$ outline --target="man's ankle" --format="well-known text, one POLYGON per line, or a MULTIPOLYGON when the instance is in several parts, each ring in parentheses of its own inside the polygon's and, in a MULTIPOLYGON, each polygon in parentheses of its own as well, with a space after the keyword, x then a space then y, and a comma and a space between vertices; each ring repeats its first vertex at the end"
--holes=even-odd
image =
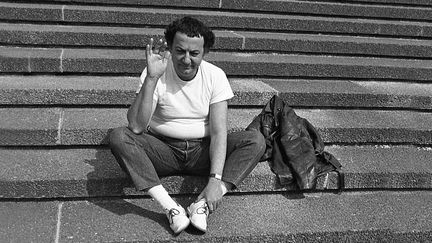
POLYGON ((177 202, 171 197, 162 185, 158 185, 156 186, 151 188, 147 191, 150 196, 157 202, 161 205, 164 210, 169 210, 171 209, 179 206, 177 202))

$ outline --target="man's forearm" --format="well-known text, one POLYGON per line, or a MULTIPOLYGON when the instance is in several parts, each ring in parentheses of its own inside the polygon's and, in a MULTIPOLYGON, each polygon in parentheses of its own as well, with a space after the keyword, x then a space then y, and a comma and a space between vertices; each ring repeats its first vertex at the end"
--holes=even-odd
POLYGON ((224 167, 226 157, 227 139, 227 101, 220 101, 222 102, 215 103, 210 106, 210 118, 209 116, 210 124, 210 133, 211 137, 210 152, 210 158, 211 162, 210 173, 214 173, 222 175, 224 167))
POLYGON ((157 79, 156 81, 146 77, 140 91, 129 109, 127 115, 129 128, 135 133, 139 134, 146 130, 146 128, 150 120, 152 112, 153 102, 153 94, 157 83, 157 79))
POLYGON ((222 175, 226 158, 227 136, 223 134, 219 134, 211 138, 210 149, 210 160, 211 164, 210 169, 210 173, 214 173, 217 174, 222 175))

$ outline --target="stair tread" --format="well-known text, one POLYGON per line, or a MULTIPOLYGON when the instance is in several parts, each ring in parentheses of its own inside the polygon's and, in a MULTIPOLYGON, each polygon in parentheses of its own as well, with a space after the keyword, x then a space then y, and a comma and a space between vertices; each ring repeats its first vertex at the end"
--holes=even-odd
MULTIPOLYGON (((351 54, 396 56, 421 57, 432 57, 431 44, 429 40, 414 40, 390 38, 370 38, 354 36, 338 36, 303 34, 268 33, 264 35, 259 32, 229 31, 215 31, 216 41, 215 50, 221 49, 226 50, 278 51, 287 52, 324 53, 330 53, 350 55, 351 54)), ((76 26, 0 23, 0 41, 11 45, 78 46, 104 46, 122 48, 144 48, 150 37, 157 38, 163 36, 163 29, 151 28, 118 27, 98 26, 76 26)))
MULTIPOLYGON (((432 75, 432 60, 415 60, 384 58, 327 56, 311 55, 279 54, 243 53, 214 52, 207 55, 206 60, 215 64, 224 70, 230 76, 255 76, 278 77, 285 76, 292 77, 339 78, 409 80, 427 82, 432 75)), ((102 73, 109 74, 140 74, 144 66, 145 55, 143 50, 118 50, 96 49, 57 49, 23 48, 0 47, 0 70, 7 73, 88 73, 98 74, 102 73)))
MULTIPOLYGON (((405 5, 406 6, 393 6, 391 1, 385 0, 386 5, 375 5, 371 4, 367 1, 360 1, 362 2, 357 4, 350 2, 318 2, 275 0, 277 1, 257 1, 253 0, 243 1, 231 1, 227 0, 222 2, 222 9, 230 9, 264 11, 295 14, 308 14, 330 16, 345 16, 365 18, 383 18, 406 19, 412 19, 425 20, 430 19, 430 9, 417 6, 413 7, 405 5)), ((430 4, 425 0, 421 3, 417 3, 420 1, 416 1, 416 4, 430 4)), ((408 4, 413 4, 412 0, 405 3, 408 4)), ((372 3, 375 1, 369 1, 372 3)))
MULTIPOLYGON (((44 148, 24 149, 4 148, 0 150, 1 159, 0 168, 3 172, 0 176, 0 198, 34 198, 108 196, 137 195, 142 194, 134 189, 131 182, 119 167, 109 149, 105 147, 99 148, 70 148, 60 149, 44 148)), ((432 188, 432 169, 430 165, 431 149, 412 146, 342 146, 332 145, 324 149, 334 155, 343 166, 342 170, 345 174, 345 189, 397 189, 432 188)), ((235 192, 250 192, 257 193, 261 192, 295 190, 292 186, 282 187, 266 162, 261 162, 244 181, 235 192)), ((205 183, 206 177, 188 176, 172 176, 161 179, 164 186, 171 194, 184 194, 199 193, 205 183)), ((317 184, 317 190, 338 189, 337 174, 331 174, 328 178, 320 177, 317 184)))
MULTIPOLYGON (((5 145, 93 145, 105 144, 108 131, 113 128, 127 125, 126 114, 127 108, 69 108, 65 109, 59 108, 0 108, 0 144, 5 145)), ((308 119, 319 131, 324 141, 330 143, 393 143, 430 144, 432 140, 431 131, 432 113, 428 112, 405 111, 345 110, 321 110, 299 109, 295 112, 301 117, 308 119)), ((228 112, 228 128, 229 132, 245 129, 256 115, 260 114, 261 109, 241 109, 230 108, 228 112)))
MULTIPOLYGON (((349 7, 357 9, 379 9, 383 6, 390 8, 409 8, 414 7, 419 8, 423 6, 428 6, 432 5, 428 0, 417 0, 414 2, 411 0, 352 0, 349 2, 334 3, 336 2, 316 2, 312 3, 306 2, 300 2, 293 0, 273 0, 270 2, 263 0, 260 1, 254 0, 230 1, 232 0, 212 1, 186 0, 177 2, 178 1, 159 1, 143 0, 139 1, 133 0, 74 0, 74 3, 85 3, 98 4, 121 5, 144 6, 184 7, 193 8, 211 8, 234 9, 239 8, 245 10, 271 10, 275 12, 293 11, 294 8, 296 11, 313 12, 318 11, 326 13, 334 8, 341 9, 339 8, 349 7), (268 4, 268 7, 263 6, 259 9, 258 4, 262 4, 263 2, 268 4), (312 6, 318 8, 316 9, 310 8, 312 6), (378 2, 380 5, 376 6, 378 2)), ((58 3, 70 2, 70 0, 52 0, 44 2, 58 3)), ((356 14, 351 11, 348 9, 349 14, 356 14)), ((372 10, 370 14, 375 14, 372 10)), ((367 12, 362 14, 368 14, 367 12)))
MULTIPOLYGON (((275 94, 279 94, 290 106, 314 106, 321 107, 325 106, 338 107, 372 107, 376 109, 381 109, 385 107, 420 109, 432 110, 432 84, 426 83, 408 83, 377 81, 323 80, 277 79, 265 79, 229 78, 235 97, 229 101, 229 105, 254 106, 262 106, 275 94)), ((138 77, 127 76, 121 77, 97 76, 6 76, 0 76, 0 104, 13 106, 22 105, 83 105, 87 106, 96 105, 130 105, 135 96, 139 81, 138 77)))
MULTIPOLYGON (((22 202, 4 202, 0 203, 3 228, 8 228, 4 235, 7 239, 18 242, 33 241, 48 242, 57 233, 60 242, 80 242, 147 241, 156 242, 179 241, 207 241, 211 242, 232 241, 256 242, 263 241, 281 242, 289 239, 295 241, 320 241, 324 238, 328 241, 378 241, 382 240, 410 242, 415 241, 428 241, 432 235, 430 227, 432 217, 429 203, 432 199, 432 194, 428 191, 396 192, 377 191, 366 193, 344 193, 340 195, 320 193, 226 196, 222 204, 215 213, 211 214, 207 233, 203 234, 192 228, 188 228, 178 236, 172 235, 164 212, 151 199, 100 199, 80 201, 22 202)), ((191 197, 175 198, 186 207, 195 199, 191 197)))
MULTIPOLYGON (((260 13, 252 13, 221 11, 195 10, 185 9, 141 8, 121 7, 93 6, 89 8, 85 5, 81 6, 77 5, 61 5, 5 3, 0 3, 0 11, 2 11, 5 19, 19 21, 38 21, 84 23, 89 23, 103 25, 109 24, 124 25, 132 25, 136 26, 149 25, 159 27, 166 25, 168 19, 173 19, 183 16, 190 15, 204 19, 210 27, 215 28, 258 29, 265 30, 282 30, 333 33, 394 36, 428 37, 432 36, 432 29, 429 23, 406 21, 402 22, 397 19, 393 20, 363 19, 351 18, 311 16, 295 16, 288 14, 283 15, 270 13, 266 14, 260 13)), ((416 16, 423 16, 420 12, 416 16)), ((426 18, 431 15, 426 13, 426 18)))
POLYGON ((351 0, 352 2, 357 3, 367 3, 378 4, 400 4, 405 6, 408 5, 420 6, 425 5, 423 6, 428 6, 432 5, 432 4, 430 1, 426 0, 417 0, 414 2, 410 0, 351 0))

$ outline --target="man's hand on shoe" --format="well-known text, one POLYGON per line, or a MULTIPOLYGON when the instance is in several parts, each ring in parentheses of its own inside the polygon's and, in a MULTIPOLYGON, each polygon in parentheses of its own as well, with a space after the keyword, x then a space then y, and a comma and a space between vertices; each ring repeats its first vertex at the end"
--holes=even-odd
POLYGON ((203 197, 205 199, 208 205, 210 213, 211 213, 217 209, 217 208, 220 204, 223 196, 222 185, 221 183, 224 183, 220 180, 215 178, 209 178, 208 184, 207 185, 198 197, 196 201, 200 201, 203 197))

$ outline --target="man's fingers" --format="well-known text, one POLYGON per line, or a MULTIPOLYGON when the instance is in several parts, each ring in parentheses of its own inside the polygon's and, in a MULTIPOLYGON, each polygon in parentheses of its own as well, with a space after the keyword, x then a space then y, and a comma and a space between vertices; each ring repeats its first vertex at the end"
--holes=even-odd
POLYGON ((167 42, 164 42, 162 38, 157 42, 155 42, 154 38, 150 38, 149 42, 146 46, 146 58, 148 58, 155 54, 159 55, 159 58, 165 60, 169 59, 171 56, 171 54, 169 50, 168 49, 167 42))
POLYGON ((153 38, 150 38, 150 40, 148 44, 146 46, 146 50, 145 55, 146 53, 146 57, 147 61, 148 59, 152 54, 153 42, 153 38))
POLYGON ((164 54, 163 52, 163 58, 165 59, 169 59, 171 56, 170 50, 169 52, 167 49, 167 52, 166 50, 164 54))
POLYGON ((209 210, 210 214, 211 212, 212 214, 215 209, 214 204, 212 203, 207 202, 207 203, 209 210))
POLYGON ((201 192, 195 201, 196 202, 197 202, 204 198, 203 192, 202 194, 201 192))
POLYGON ((153 38, 151 38, 152 48, 151 48, 153 53, 156 54, 160 54, 161 56, 163 52, 164 52, 166 48, 164 47, 165 45, 164 41, 162 40, 164 39, 159 39, 159 41, 155 42, 153 38))
POLYGON ((150 52, 152 52, 153 48, 153 42, 154 42, 153 38, 150 38, 150 41, 148 45, 149 47, 150 52))
POLYGON ((146 51, 145 52, 147 60, 148 58, 151 54, 151 50, 149 44, 147 44, 146 47, 146 51))
POLYGON ((220 201, 216 201, 212 202, 207 202, 207 204, 209 208, 209 212, 212 213, 217 210, 217 209, 220 205, 220 201))
POLYGON ((163 42, 163 41, 164 40, 160 39, 161 44, 158 49, 159 49, 159 53, 162 53, 162 56, 167 50, 167 42, 163 42))

